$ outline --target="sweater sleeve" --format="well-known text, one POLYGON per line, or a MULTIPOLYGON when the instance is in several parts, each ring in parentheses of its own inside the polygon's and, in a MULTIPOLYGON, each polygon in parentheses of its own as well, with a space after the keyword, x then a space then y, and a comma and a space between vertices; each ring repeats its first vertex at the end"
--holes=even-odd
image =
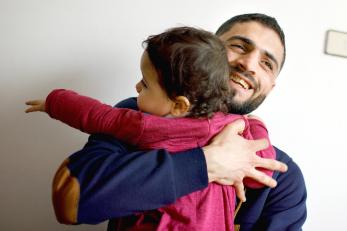
MULTIPOLYGON (((207 187, 208 181, 206 164, 202 150, 198 148, 173 155, 164 150, 140 151, 132 151, 132 147, 126 145, 118 140, 106 135, 95 134, 90 136, 87 144, 79 151, 70 156, 61 166, 58 170, 53 181, 53 203, 57 220, 62 223, 69 224, 85 223, 90 224, 98 223, 112 218, 125 216, 147 210, 156 209, 173 202, 180 197, 201 189, 207 187)), ((125 107, 134 107, 134 99, 129 99, 119 104, 125 107)))
POLYGON ((46 103, 46 111, 51 117, 89 134, 100 133, 111 135, 116 138, 133 145, 137 144, 143 132, 144 125, 143 120, 144 120, 143 113, 133 110, 121 108, 116 108, 109 106, 89 97, 80 95, 78 93, 68 90, 58 89, 53 91, 47 96, 46 103))
MULTIPOLYGON (((248 119, 250 135, 253 140, 261 139, 265 139, 267 140, 269 144, 268 148, 265 149, 257 152, 257 155, 263 158, 276 159, 276 152, 272 145, 271 145, 267 130, 264 124, 264 123, 257 119, 251 118, 249 119, 248 119)), ((264 185, 250 178, 246 178, 244 179, 244 183, 247 187, 254 188, 260 188, 264 187, 264 185)), ((271 176, 273 175, 273 171, 267 169, 261 168, 256 168, 259 170, 266 174, 266 175, 271 176)))

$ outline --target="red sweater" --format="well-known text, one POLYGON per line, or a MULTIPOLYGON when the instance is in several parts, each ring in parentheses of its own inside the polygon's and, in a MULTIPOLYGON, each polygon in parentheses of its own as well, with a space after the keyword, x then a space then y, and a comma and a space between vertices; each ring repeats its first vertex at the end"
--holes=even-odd
MULTIPOLYGON (((53 90, 46 99, 46 111, 50 116, 84 132, 91 133, 102 133, 109 134, 132 145, 136 145, 140 149, 165 149, 171 152, 175 152, 205 146, 213 136, 220 132, 226 125, 238 119, 243 119, 246 125, 243 136, 248 139, 268 138, 267 130, 260 121, 238 115, 217 113, 210 119, 176 118, 166 118, 145 114, 134 110, 114 108, 108 105, 103 104, 98 101, 85 96, 81 96, 74 92, 65 90, 53 90)), ((128 227, 129 224, 121 224, 120 230, 233 230, 233 223, 235 204, 235 191, 233 187, 210 183, 208 187, 200 191, 182 197, 173 204, 153 212, 139 214, 137 222, 128 227), (159 222, 149 222, 153 216, 159 215, 159 222)), ((275 159, 275 151, 270 144, 268 149, 256 153, 262 157, 275 159)), ((264 186, 247 178, 245 185, 252 188, 259 188, 264 186)), ((272 175, 272 171, 264 170, 267 175, 272 175)))

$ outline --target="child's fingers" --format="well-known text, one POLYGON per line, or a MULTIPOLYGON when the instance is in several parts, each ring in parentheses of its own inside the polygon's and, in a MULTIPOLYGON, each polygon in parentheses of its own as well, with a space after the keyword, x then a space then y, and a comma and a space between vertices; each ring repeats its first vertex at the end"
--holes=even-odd
POLYGON ((30 101, 26 101, 25 104, 30 106, 32 106, 28 108, 24 111, 27 113, 33 112, 37 111, 35 107, 35 105, 38 105, 39 104, 39 100, 28 100, 30 101))
POLYGON ((27 113, 30 112, 36 112, 38 111, 45 112, 45 100, 29 100, 24 103, 30 107, 24 111, 27 113))
POLYGON ((33 110, 31 106, 30 108, 26 109, 25 112, 25 113, 29 113, 34 111, 33 110))
POLYGON ((32 106, 34 107, 30 107, 24 111, 27 113, 34 112, 38 111, 37 107, 32 106))
POLYGON ((28 100, 30 101, 26 101, 25 104, 28 105, 37 105, 43 102, 41 101, 43 100, 28 100))

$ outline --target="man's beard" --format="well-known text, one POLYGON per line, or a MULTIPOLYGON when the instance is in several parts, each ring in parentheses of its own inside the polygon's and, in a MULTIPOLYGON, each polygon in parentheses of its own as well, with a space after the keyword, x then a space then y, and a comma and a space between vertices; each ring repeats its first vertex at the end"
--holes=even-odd
MULTIPOLYGON (((230 96, 228 104, 229 113, 239 114, 241 115, 248 114, 256 109, 263 102, 267 95, 261 94, 255 98, 251 98, 243 102, 237 102, 235 99, 236 92, 235 89, 230 89, 230 96)), ((230 66, 230 73, 237 73, 245 78, 252 83, 252 85, 255 91, 257 90, 255 89, 260 89, 261 87, 258 82, 256 82, 254 78, 249 72, 250 71, 241 70, 239 66, 230 66)))
POLYGON ((232 90, 231 91, 231 98, 228 105, 229 109, 229 113, 238 114, 242 115, 251 113, 253 111, 265 100, 266 96, 267 95, 262 94, 253 99, 249 99, 244 102, 236 102, 234 98, 234 95, 237 93, 232 90))

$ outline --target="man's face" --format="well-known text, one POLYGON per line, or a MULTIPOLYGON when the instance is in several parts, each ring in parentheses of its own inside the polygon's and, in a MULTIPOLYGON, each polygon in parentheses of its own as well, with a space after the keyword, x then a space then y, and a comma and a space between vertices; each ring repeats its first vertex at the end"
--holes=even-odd
POLYGON ((257 22, 247 22, 236 24, 225 33, 219 36, 222 41, 225 42, 227 50, 229 63, 231 68, 230 85, 232 93, 230 113, 247 114, 256 109, 263 101, 275 85, 276 79, 280 71, 283 58, 284 49, 279 37, 275 31, 257 22))

